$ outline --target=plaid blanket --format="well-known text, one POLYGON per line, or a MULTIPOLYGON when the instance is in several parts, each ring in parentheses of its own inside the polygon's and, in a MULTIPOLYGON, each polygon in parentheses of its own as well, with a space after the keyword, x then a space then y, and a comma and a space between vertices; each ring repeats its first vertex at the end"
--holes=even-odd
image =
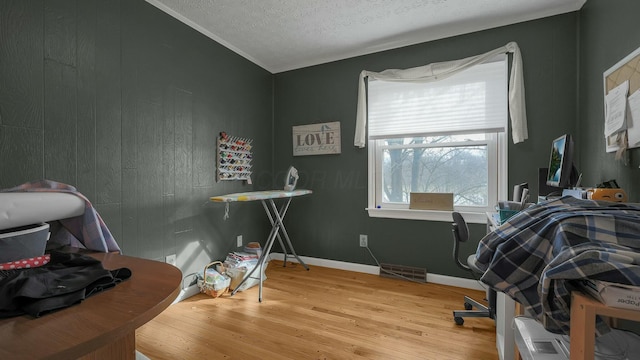
MULTIPOLYGON (((493 232, 488 234, 480 241, 476 255, 479 266, 485 269, 482 281, 497 290, 505 293, 523 305, 526 310, 538 318, 548 331, 569 334, 570 294, 578 285, 573 280, 586 278, 640 286, 640 204, 613 203, 578 199, 571 197, 562 198, 536 205, 517 214, 493 232)), ((598 321, 596 330, 599 335, 611 330, 603 321, 598 321)))

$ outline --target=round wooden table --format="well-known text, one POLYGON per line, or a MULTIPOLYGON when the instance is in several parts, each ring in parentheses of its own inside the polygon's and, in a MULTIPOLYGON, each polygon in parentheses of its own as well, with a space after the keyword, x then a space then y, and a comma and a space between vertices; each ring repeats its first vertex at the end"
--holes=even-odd
POLYGON ((182 276, 180 269, 166 263, 121 255, 114 253, 92 253, 88 255, 101 260, 105 269, 129 268, 132 272, 131 278, 103 292, 93 295, 79 304, 36 318, 26 315, 0 320, 0 359, 135 359, 135 330, 159 314, 170 305, 179 293, 182 276))

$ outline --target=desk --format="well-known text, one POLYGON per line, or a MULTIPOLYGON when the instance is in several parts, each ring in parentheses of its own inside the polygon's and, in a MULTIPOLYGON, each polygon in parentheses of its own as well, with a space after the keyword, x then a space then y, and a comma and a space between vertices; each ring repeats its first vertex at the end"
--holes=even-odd
POLYGON ((0 359, 135 359, 135 330, 156 316, 169 306, 179 293, 182 274, 178 268, 165 263, 120 255, 115 253, 93 253, 89 255, 102 261, 103 265, 106 269, 129 268, 132 272, 131 278, 101 293, 92 296, 77 305, 36 318, 25 315, 0 320, 0 359))
MULTIPOLYGON (((496 298, 496 345, 500 360, 507 360, 516 359, 515 336, 512 324, 516 310, 516 304, 514 300, 501 291, 497 291, 496 298)), ((499 219, 497 212, 487 212, 487 233, 496 229, 499 225, 498 221, 499 219)))
POLYGON ((640 311, 617 308, 610 307, 586 295, 579 292, 572 292, 571 296, 570 335, 570 360, 594 359, 595 339, 595 321, 596 315, 602 315, 607 317, 625 319, 636 321, 640 321, 640 311))
POLYGON ((230 294, 234 295, 244 282, 251 277, 254 272, 259 268, 259 302, 263 301, 262 300, 263 270, 264 264, 276 238, 277 238, 284 253, 284 266, 286 266, 288 251, 308 270, 308 266, 301 260, 295 252, 283 222, 285 216, 293 197, 301 196, 311 194, 311 190, 300 189, 291 191, 277 190, 237 193, 211 197, 210 200, 216 202, 226 202, 228 207, 230 202, 261 201, 264 209, 270 221, 272 228, 256 266, 249 272, 230 294), (276 205, 274 199, 284 199, 284 201, 279 209, 276 205), (280 233, 284 236, 289 250, 285 246, 280 233))
MULTIPOLYGON (((640 204, 599 202, 571 197, 563 197, 527 208, 481 240, 478 246, 477 257, 479 265, 488 268, 481 279, 489 285, 508 294, 524 307, 526 312, 540 321, 549 332, 569 334, 572 328, 570 312, 573 308, 571 294, 573 280, 588 278, 620 282, 636 285, 640 269, 636 264, 614 255, 618 253, 640 252, 640 204)), ((606 330, 607 323, 596 323, 602 330, 606 330)))

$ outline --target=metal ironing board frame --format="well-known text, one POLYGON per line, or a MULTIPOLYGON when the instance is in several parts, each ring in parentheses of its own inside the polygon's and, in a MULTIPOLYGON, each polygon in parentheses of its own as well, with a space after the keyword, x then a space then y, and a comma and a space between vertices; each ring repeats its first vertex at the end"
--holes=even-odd
POLYGON ((248 279, 252 278, 255 271, 259 269, 259 291, 258 300, 262 303, 264 265, 274 244, 276 237, 284 253, 284 261, 283 266, 286 267, 287 259, 290 250, 292 256, 308 271, 309 267, 304 262, 296 253, 283 222, 293 197, 311 194, 311 190, 304 190, 285 191, 278 190, 241 193, 224 195, 210 198, 211 201, 219 202, 250 201, 260 200, 272 226, 271 230, 257 264, 242 280, 231 293, 232 297, 248 279), (281 199, 285 200, 279 209, 275 203, 275 199, 281 199), (281 232, 284 237, 284 241, 282 240, 281 232))

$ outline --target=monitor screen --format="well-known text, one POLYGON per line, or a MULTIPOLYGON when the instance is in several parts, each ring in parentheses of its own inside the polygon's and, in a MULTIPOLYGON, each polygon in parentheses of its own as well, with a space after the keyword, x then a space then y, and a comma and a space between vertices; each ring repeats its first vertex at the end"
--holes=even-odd
POLYGON ((573 171, 573 142, 571 137, 568 133, 559 137, 552 142, 551 152, 548 170, 547 185, 556 187, 565 188, 576 184, 571 184, 571 180, 574 176, 573 171))

